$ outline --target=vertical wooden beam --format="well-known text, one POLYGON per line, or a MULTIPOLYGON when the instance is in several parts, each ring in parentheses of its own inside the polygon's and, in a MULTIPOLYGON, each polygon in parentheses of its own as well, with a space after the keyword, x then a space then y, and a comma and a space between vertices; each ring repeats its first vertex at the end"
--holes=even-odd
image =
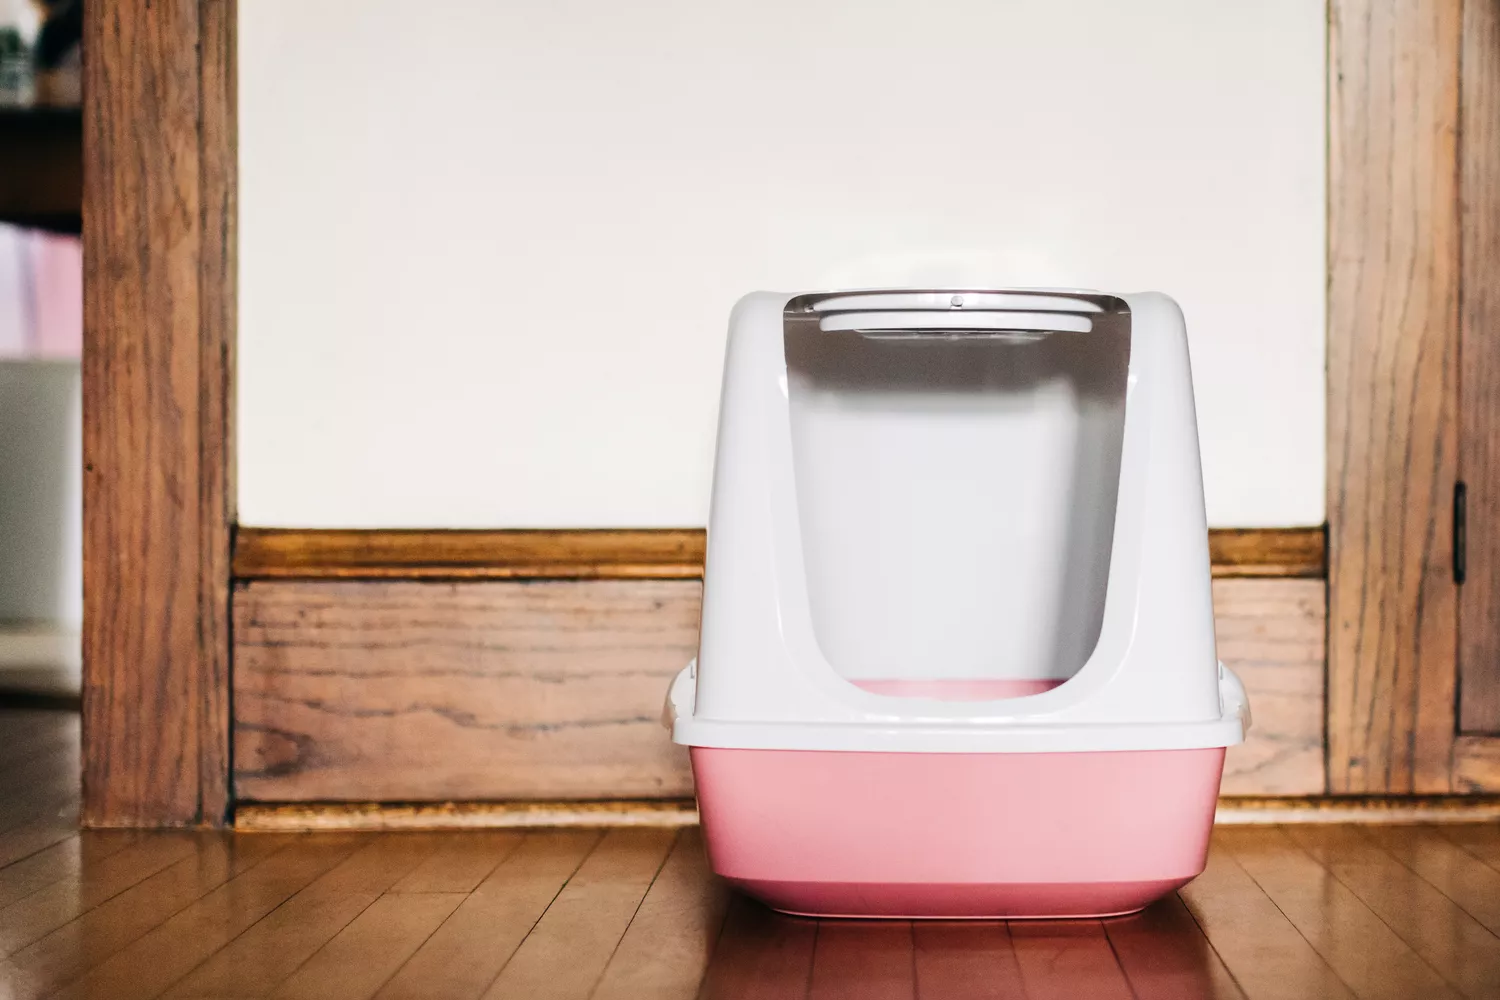
POLYGON ((1328 682, 1329 788, 1334 793, 1447 791, 1454 723, 1457 597, 1450 564, 1451 498, 1457 470, 1458 255, 1456 135, 1459 99, 1461 0, 1330 0, 1329 340, 1328 344, 1329 632, 1328 682))
POLYGON ((85 301, 84 390, 84 823, 103 826, 222 824, 228 806, 228 574, 232 460, 229 422, 233 312, 233 6, 225 0, 122 0, 87 5, 85 17, 84 200, 85 301))
POLYGON ((1460 590, 1460 728, 1467 732, 1500 733, 1500 8, 1491 0, 1467 0, 1464 15, 1460 146, 1462 214, 1461 328, 1462 338, 1460 477, 1467 483, 1468 541, 1467 579, 1460 590))
POLYGON ((237 335, 237 5, 236 0, 200 0, 200 193, 202 220, 200 268, 200 501, 199 542, 200 649, 205 716, 200 747, 200 821, 218 825, 228 822, 231 796, 231 620, 232 534, 237 521, 235 461, 235 350, 237 335))

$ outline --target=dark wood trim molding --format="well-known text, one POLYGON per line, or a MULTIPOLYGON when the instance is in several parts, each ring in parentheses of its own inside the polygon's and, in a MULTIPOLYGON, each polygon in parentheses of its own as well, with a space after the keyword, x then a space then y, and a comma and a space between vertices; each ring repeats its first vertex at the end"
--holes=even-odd
POLYGON ((702 529, 618 530, 327 530, 241 528, 236 535, 232 572, 237 579, 464 579, 690 579, 702 576, 706 536, 702 529))
POLYGON ((1326 575, 1326 533, 1322 527, 1310 528, 1210 529, 1209 542, 1212 573, 1215 578, 1252 577, 1283 577, 1322 578, 1326 575))
POLYGON ((84 435, 83 823, 94 826, 219 825, 226 821, 229 802, 229 550, 233 518, 231 401, 234 309, 235 9, 233 0, 122 0, 86 7, 84 35, 84 177, 85 333, 83 367, 84 435))
POLYGON ((1450 788, 1456 690, 1457 596, 1450 559, 1451 513, 1458 454, 1459 246, 1456 137, 1458 125, 1462 0, 1331 0, 1329 79, 1328 511, 1329 520, 1328 759, 1329 792, 1349 794, 1446 793, 1450 788))
MULTIPOLYGON (((706 535, 702 529, 474 530, 332 530, 241 528, 236 534, 232 574, 239 580, 292 579, 393 579, 422 580, 543 579, 694 579, 702 577, 706 535)), ((1325 569, 1324 532, 1322 528, 1285 528, 1281 529, 1216 529, 1210 532, 1210 550, 1214 577, 1323 577, 1325 569)))

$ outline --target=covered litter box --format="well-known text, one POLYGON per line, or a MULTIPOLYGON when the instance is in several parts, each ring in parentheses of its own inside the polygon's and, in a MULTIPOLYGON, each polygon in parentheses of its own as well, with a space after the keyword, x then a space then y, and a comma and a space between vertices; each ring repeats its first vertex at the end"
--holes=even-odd
POLYGON ((1135 911, 1203 870, 1226 747, 1241 742, 1250 717, 1241 683, 1216 660, 1204 503, 1186 335, 1181 312, 1168 296, 1043 290, 885 290, 794 295, 754 293, 737 304, 730 322, 710 523, 699 658, 674 680, 666 706, 675 741, 690 747, 705 838, 714 870, 778 910, 802 914, 868 917, 1088 917, 1135 911))

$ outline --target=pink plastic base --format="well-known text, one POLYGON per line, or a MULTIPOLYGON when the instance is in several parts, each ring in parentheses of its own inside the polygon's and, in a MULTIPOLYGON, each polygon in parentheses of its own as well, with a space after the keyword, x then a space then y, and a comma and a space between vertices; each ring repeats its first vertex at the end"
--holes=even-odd
POLYGON ((705 838, 714 871, 779 911, 816 916, 932 918, 1029 918, 1092 917, 1134 912, 1197 876, 1204 866, 1224 757, 1224 749, 1036 754, 865 753, 692 748, 691 753, 705 838))

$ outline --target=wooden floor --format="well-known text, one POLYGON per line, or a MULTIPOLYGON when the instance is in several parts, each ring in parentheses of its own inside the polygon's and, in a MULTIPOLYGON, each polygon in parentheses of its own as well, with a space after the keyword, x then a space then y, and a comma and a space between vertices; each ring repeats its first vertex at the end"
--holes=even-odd
POLYGON ((698 831, 647 830, 295 835, 291 834, 76 832, 77 717, 61 711, 0 710, 0 998, 318 998, 576 997, 1123 998, 1500 998, 1500 827, 1240 827, 1218 831, 1207 872, 1178 895, 1128 919, 1070 922, 840 922, 785 918, 729 893, 707 872, 698 831))

